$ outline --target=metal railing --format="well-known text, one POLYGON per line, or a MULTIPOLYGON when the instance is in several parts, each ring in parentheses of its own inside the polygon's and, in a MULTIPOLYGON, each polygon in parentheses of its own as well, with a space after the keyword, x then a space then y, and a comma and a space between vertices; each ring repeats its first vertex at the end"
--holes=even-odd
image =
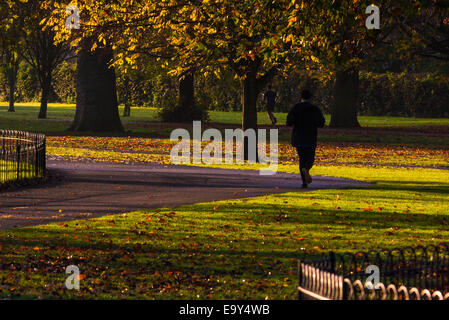
POLYGON ((32 180, 44 178, 46 174, 46 139, 44 134, 37 134, 20 131, 4 130, 0 130, 0 187, 13 183, 22 183, 32 180))
POLYGON ((320 260, 299 262, 299 277, 298 298, 302 300, 432 300, 449 300, 449 248, 445 243, 437 246, 417 247, 409 247, 397 249, 363 252, 340 255, 332 253, 320 260), (379 272, 375 276, 371 273, 374 269, 379 272))

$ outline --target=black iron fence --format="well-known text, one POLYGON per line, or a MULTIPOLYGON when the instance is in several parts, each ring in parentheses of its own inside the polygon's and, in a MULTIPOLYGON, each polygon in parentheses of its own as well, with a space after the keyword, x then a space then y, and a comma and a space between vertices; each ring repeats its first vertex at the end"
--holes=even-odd
POLYGON ((340 255, 332 253, 320 260, 299 262, 299 277, 298 298, 302 300, 437 300, 449 300, 449 248, 445 243, 437 246, 417 247, 409 247, 397 249, 374 251, 340 255))
POLYGON ((41 134, 37 134, 20 131, 4 130, 0 130, 0 187, 13 182, 20 183, 45 177, 46 171, 46 142, 45 135, 41 134))

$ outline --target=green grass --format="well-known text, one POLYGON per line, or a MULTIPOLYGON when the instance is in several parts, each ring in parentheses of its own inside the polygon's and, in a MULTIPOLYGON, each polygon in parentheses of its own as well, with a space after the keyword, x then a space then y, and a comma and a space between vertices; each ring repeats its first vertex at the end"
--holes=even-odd
MULTIPOLYGON (((440 135, 441 127, 446 132, 449 125, 449 119, 426 119, 391 117, 368 117, 360 116, 359 120, 364 129, 358 130, 335 130, 325 129, 320 131, 319 142, 328 142, 383 143, 389 144, 415 146, 449 146, 449 137, 440 135), (427 127, 426 131, 434 134, 417 134, 423 127, 427 127), (391 132, 378 129, 384 127, 398 131, 391 132), (366 132, 370 128, 377 131, 371 132, 366 132)), ((67 104, 49 104, 48 111, 48 119, 42 120, 37 119, 39 103, 17 103, 15 113, 7 113, 7 103, 0 103, 0 128, 4 129, 21 130, 46 133, 52 135, 79 135, 79 133, 67 132, 75 113, 75 106, 67 104)), ((125 133, 113 135, 120 136, 142 136, 154 138, 169 138, 171 131, 180 124, 160 124, 157 116, 158 110, 154 108, 144 108, 132 107, 131 117, 121 118, 125 129, 125 133)), ((210 112, 211 124, 231 125, 239 125, 241 121, 241 112, 210 112)), ((280 126, 279 137, 280 141, 286 142, 290 141, 290 129, 284 126, 280 126)), ((269 121, 266 113, 262 112, 258 116, 259 125, 268 125, 269 121)), ((277 116, 281 125, 285 123, 286 113, 278 113, 277 116)), ((185 128, 190 129, 192 124, 186 124, 185 128)), ((89 135, 97 135, 94 133, 83 133, 89 135)), ((121 115, 123 108, 119 107, 121 115)), ((329 116, 327 115, 327 123, 329 123, 329 116)))
MULTIPOLYGON (((2 251, 0 276, 3 280, 0 295, 7 298, 22 297, 78 298, 217 299, 294 299, 296 292, 296 267, 298 258, 316 255, 330 251, 344 252, 412 245, 436 244, 449 238, 449 171, 425 169, 353 168, 328 166, 315 168, 313 173, 365 180, 376 183, 370 187, 283 194, 256 198, 205 203, 170 209, 143 211, 94 219, 11 230, 0 232, 0 244, 2 251), (73 264, 79 266, 82 274, 81 289, 78 293, 64 289, 65 267, 73 264)), ((295 171, 295 166, 281 168, 285 171, 295 171)))
MULTIPOLYGON (((436 168, 449 167, 449 150, 446 145, 421 145, 409 146, 381 143, 320 142, 317 149, 316 163, 320 165, 326 164, 343 165, 372 165, 422 167, 429 167, 436 168)), ((124 163, 133 162, 157 162, 165 164, 170 164, 170 151, 176 143, 167 139, 158 139, 142 137, 109 137, 87 136, 52 136, 47 138, 47 152, 52 155, 80 158, 89 158, 101 161, 120 162, 124 163)), ((291 147, 289 143, 283 142, 278 144, 279 156, 279 163, 283 165, 297 164, 297 154, 295 149, 291 147)), ((203 147, 207 146, 207 142, 203 142, 203 147)), ((226 152, 223 145, 221 151, 226 152)))
MULTIPOLYGON (((449 125, 449 119, 445 118, 438 119, 422 118, 389 117, 367 116, 360 116, 359 121, 362 126, 369 127, 397 127, 430 126, 445 126, 449 125)), ((37 116, 39 111, 39 103, 16 103, 16 113, 6 113, 8 104, 4 102, 0 104, 0 119, 19 120, 37 120, 37 116)), ((50 103, 48 106, 48 118, 51 119, 72 121, 75 113, 75 105, 71 104, 54 104, 50 103)), ((131 117, 122 117, 122 121, 130 122, 141 121, 160 121, 157 117, 158 109, 154 108, 149 108, 133 107, 131 113, 131 117)), ((228 112, 212 111, 210 114, 211 122, 215 123, 234 124, 241 124, 241 112, 228 112)), ((260 124, 268 125, 270 122, 267 116, 266 112, 259 112, 258 117, 260 124)), ((279 123, 283 124, 286 120, 286 113, 276 113, 279 123)), ((123 111, 123 105, 119 109, 121 115, 123 111)), ((329 122, 329 115, 326 115, 327 124, 329 122)), ((46 120, 38 120, 43 123, 46 120)))
MULTIPOLYGON (((0 231, 0 298, 88 298, 197 299, 296 299, 297 259, 334 251, 342 253, 362 250, 443 243, 449 236, 449 170, 385 167, 398 164, 431 166, 447 166, 449 139, 444 137, 419 136, 407 131, 399 135, 382 135, 381 131, 358 133, 350 131, 331 132, 324 130, 322 134, 318 162, 311 174, 356 179, 373 183, 368 187, 299 192, 246 199, 204 203, 174 208, 165 208, 34 227, 0 231), (65 267, 77 264, 82 274, 80 292, 65 289, 65 267)), ((167 139, 170 126, 148 127, 125 122, 126 127, 138 135, 144 133, 146 137, 129 137, 125 134, 117 137, 57 136, 48 137, 48 149, 51 154, 75 157, 81 156, 103 161, 168 163, 167 151, 171 147, 167 139), (141 151, 161 153, 149 155, 141 151)), ((7 114, 5 104, 0 104, 0 127, 59 133, 67 128, 74 114, 74 107, 66 105, 49 105, 49 118, 68 121, 37 120, 37 104, 18 104, 16 114, 7 114)), ((449 126, 449 119, 416 119, 377 117, 360 117, 361 125, 406 127, 413 126, 449 126)), ((281 172, 298 172, 294 152, 281 145, 281 172)), ((130 121, 155 121, 156 109, 133 108, 130 121)), ((212 122, 235 124, 240 122, 240 113, 212 112, 212 122)), ((227 168, 258 169, 257 165, 231 166, 215 166, 227 168)), ((267 123, 266 113, 258 115, 261 123, 267 123)), ((288 131, 284 131, 281 140, 288 141, 288 131)), ((284 122, 285 114, 278 117, 284 122)))
MULTIPOLYGON (((422 118, 387 117, 369 116, 360 116, 359 119, 361 126, 366 127, 402 127, 425 126, 436 126, 449 125, 449 119, 445 118, 438 119, 422 118)), ((217 111, 211 112, 210 117, 212 122, 231 124, 237 124, 241 123, 241 112, 220 112, 217 111)), ((271 123, 267 117, 266 112, 260 112, 258 115, 259 123, 267 125, 271 123)), ((280 124, 285 124, 287 113, 274 113, 280 124)), ((330 119, 330 115, 325 115, 326 123, 329 123, 330 119)))

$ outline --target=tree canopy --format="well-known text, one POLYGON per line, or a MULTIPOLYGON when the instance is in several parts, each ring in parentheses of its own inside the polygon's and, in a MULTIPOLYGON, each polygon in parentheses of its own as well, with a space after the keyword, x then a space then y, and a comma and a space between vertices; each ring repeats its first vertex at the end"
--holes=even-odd
POLYGON ((331 123, 335 126, 357 126, 357 94, 359 70, 369 63, 375 57, 378 44, 396 42, 397 38, 404 39, 403 31, 414 39, 409 44, 421 45, 421 54, 445 59, 447 52, 447 1, 441 0, 390 1, 380 0, 375 3, 380 8, 381 24, 379 31, 366 28, 367 13, 365 9, 373 4, 366 0, 317 1, 299 0, 282 0, 278 1, 262 0, 232 1, 228 0, 200 0, 184 1, 180 0, 144 1, 127 0, 119 1, 93 0, 77 1, 81 21, 79 30, 68 30, 65 25, 68 15, 66 11, 69 1, 47 0, 43 5, 52 12, 50 19, 44 23, 56 33, 56 39, 60 41, 70 41, 74 50, 80 50, 82 41, 88 38, 90 50, 110 46, 113 51, 111 65, 126 70, 138 67, 140 57, 144 54, 158 58, 159 63, 173 74, 183 78, 196 72, 220 74, 223 69, 233 70, 241 83, 243 113, 242 124, 244 129, 257 127, 256 101, 259 94, 274 76, 293 65, 311 69, 326 70, 335 79, 334 104, 331 123))

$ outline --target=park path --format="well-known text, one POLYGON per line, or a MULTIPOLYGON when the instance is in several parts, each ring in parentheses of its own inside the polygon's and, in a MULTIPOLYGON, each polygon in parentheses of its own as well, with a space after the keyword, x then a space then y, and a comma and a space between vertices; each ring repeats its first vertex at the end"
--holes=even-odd
MULTIPOLYGON (((48 168, 52 179, 48 184, 1 192, 0 197, 0 229, 6 229, 88 218, 152 208, 173 207, 187 204, 244 198, 290 192, 302 192, 307 190, 300 189, 299 174, 278 173, 273 176, 260 176, 258 171, 244 170, 233 170, 153 164, 125 164, 48 161, 48 168)), ((365 186, 369 184, 356 181, 326 177, 315 177, 314 182, 309 190, 365 186)))

